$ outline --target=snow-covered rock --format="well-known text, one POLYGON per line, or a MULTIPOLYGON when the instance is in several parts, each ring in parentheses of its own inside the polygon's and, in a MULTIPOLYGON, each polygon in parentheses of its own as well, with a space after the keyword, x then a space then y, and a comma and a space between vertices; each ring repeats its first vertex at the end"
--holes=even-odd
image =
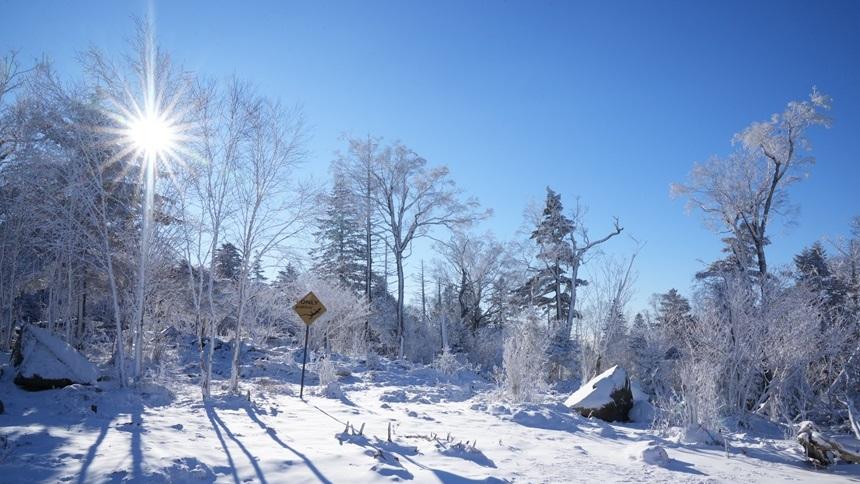
POLYGON ((634 402, 630 383, 625 370, 617 366, 612 367, 589 381, 575 392, 565 401, 565 405, 576 410, 585 417, 593 416, 606 421, 629 421, 629 414, 634 402))
POLYGON ((669 462, 669 458, 665 449, 653 442, 645 442, 631 445, 629 455, 630 459, 642 462, 649 465, 664 466, 669 462))
POLYGON ((13 364, 18 367, 14 382, 19 386, 27 390, 36 391, 63 387, 76 383, 94 385, 98 377, 98 371, 95 365, 68 344, 46 330, 29 325, 23 327, 13 355, 13 364))

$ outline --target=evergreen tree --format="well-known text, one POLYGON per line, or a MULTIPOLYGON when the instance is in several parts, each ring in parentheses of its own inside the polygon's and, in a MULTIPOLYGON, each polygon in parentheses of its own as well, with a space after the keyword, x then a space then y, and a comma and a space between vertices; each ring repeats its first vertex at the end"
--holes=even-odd
POLYGON ((288 262, 284 269, 278 271, 276 281, 276 285, 281 286, 286 286, 295 282, 298 278, 299 272, 291 262, 288 262))
MULTIPOLYGON (((572 233, 574 227, 573 222, 563 214, 563 208, 560 195, 547 186, 546 204, 540 221, 530 237, 539 247, 537 258, 543 263, 543 267, 536 271, 523 287, 518 290, 519 296, 526 301, 531 301, 538 307, 545 308, 546 313, 554 315, 555 320, 562 321, 566 318, 570 302, 570 279, 566 274, 572 258, 570 244, 564 239, 572 233)), ((584 281, 577 280, 577 285, 583 285, 584 281)))
POLYGON ((693 322, 693 317, 689 301, 673 288, 666 293, 657 295, 657 302, 656 321, 658 329, 663 332, 662 334, 668 337, 668 341, 674 342, 674 346, 668 348, 666 358, 670 359, 674 359, 680 356, 681 348, 679 347, 687 338, 693 322))
POLYGON ((660 366, 662 357, 653 329, 642 313, 636 313, 628 339, 628 346, 632 362, 631 373, 641 383, 642 391, 654 395, 657 376, 656 373, 660 366))
POLYGON ((221 278, 236 281, 238 280, 241 272, 242 257, 238 249, 232 243, 224 243, 216 250, 215 259, 216 275, 221 278))
POLYGON ((347 287, 357 291, 364 291, 366 284, 366 249, 364 236, 363 215, 343 175, 335 175, 335 182, 330 194, 324 197, 325 213, 318 221, 318 231, 314 233, 318 247, 311 252, 315 261, 314 270, 323 276, 335 278, 347 287))
POLYGON ((820 243, 816 242, 812 246, 805 249, 799 254, 794 257, 798 283, 808 288, 815 296, 822 310, 822 324, 833 322, 846 308, 847 288, 832 272, 824 249, 820 243))
POLYGON ((254 259, 251 269, 251 278, 256 282, 262 283, 266 281, 266 277, 262 268, 261 259, 258 254, 254 259))

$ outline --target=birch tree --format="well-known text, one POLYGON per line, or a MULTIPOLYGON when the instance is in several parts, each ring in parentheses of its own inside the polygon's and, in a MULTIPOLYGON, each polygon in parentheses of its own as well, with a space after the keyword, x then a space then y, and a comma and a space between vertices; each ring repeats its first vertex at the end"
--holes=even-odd
POLYGON ((214 294, 217 261, 215 255, 223 234, 228 217, 232 215, 231 205, 236 193, 231 188, 234 181, 234 173, 240 165, 244 143, 250 131, 251 113, 248 106, 251 101, 247 86, 234 79, 224 91, 213 82, 204 82, 198 85, 198 97, 200 101, 200 123, 199 148, 201 160, 200 175, 194 188, 199 198, 209 233, 206 255, 208 259, 208 275, 206 285, 208 316, 202 323, 201 338, 209 342, 201 347, 201 391, 204 399, 211 395, 212 366, 215 331, 218 319, 214 294))
POLYGON ((236 206, 235 225, 235 237, 239 244, 242 260, 238 284, 239 302, 233 341, 233 350, 229 388, 232 393, 238 392, 240 349, 246 309, 251 295, 251 274, 255 259, 264 258, 274 249, 306 228, 312 220, 305 211, 310 197, 307 189, 295 179, 295 169, 303 159, 304 153, 302 148, 304 129, 301 113, 287 110, 277 103, 263 99, 255 99, 245 107, 250 116, 246 145, 240 165, 234 167, 233 194, 236 206))

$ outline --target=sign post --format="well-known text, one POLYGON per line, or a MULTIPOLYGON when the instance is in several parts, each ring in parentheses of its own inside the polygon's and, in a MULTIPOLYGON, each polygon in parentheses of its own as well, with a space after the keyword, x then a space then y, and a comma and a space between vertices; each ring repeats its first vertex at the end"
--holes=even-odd
POLYGON ((309 328, 313 322, 326 312, 326 308, 313 292, 309 292, 292 307, 306 325, 305 343, 304 348, 300 392, 300 399, 303 399, 303 393, 305 369, 307 359, 309 332, 309 328))

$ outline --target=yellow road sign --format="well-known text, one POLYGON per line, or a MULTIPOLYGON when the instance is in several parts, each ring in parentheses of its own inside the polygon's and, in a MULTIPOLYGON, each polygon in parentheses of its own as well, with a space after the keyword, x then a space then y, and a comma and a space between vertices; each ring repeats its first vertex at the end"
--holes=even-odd
POLYGON ((296 312, 306 325, 310 325, 318 318, 326 312, 326 308, 313 292, 310 292, 299 300, 293 307, 294 311, 296 312))

